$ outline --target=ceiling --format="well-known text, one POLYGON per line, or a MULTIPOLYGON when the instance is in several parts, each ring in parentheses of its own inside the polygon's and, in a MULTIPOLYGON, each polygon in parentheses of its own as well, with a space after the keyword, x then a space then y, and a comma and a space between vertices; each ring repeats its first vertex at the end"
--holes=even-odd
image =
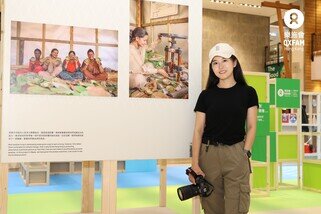
MULTIPOLYGON (((255 15, 266 16, 270 17, 276 14, 276 9, 272 8, 265 7, 259 8, 253 8, 244 6, 240 6, 239 3, 244 3, 256 5, 261 5, 262 0, 224 0, 230 2, 234 2, 234 4, 233 5, 229 4, 216 3, 212 2, 209 0, 203 0, 203 8, 216 10, 233 12, 249 14, 255 15)), ((282 3, 287 4, 292 3, 298 1, 296 0, 278 0, 282 3)), ((277 0, 265 0, 264 1, 274 2, 277 0)))

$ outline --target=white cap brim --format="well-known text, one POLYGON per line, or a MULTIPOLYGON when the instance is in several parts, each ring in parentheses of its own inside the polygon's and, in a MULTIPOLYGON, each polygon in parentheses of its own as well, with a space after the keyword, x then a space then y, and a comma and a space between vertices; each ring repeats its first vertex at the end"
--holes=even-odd
POLYGON ((209 62, 210 64, 215 56, 219 56, 225 58, 229 58, 233 55, 235 55, 235 51, 229 44, 225 43, 218 43, 210 50, 209 55, 209 62))

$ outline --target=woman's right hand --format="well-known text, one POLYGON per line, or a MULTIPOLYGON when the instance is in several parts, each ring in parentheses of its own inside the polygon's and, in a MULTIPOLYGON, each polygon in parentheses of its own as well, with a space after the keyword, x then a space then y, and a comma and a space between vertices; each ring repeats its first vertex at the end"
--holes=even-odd
POLYGON ((157 69, 157 73, 158 73, 167 78, 169 77, 167 73, 164 69, 157 69))
MULTIPOLYGON (((201 169, 198 164, 193 165, 192 163, 192 170, 198 175, 203 175, 201 176, 205 177, 205 174, 201 169)), ((190 176, 188 176, 191 183, 195 184, 195 180, 193 176, 190 174, 188 175, 190 176)))

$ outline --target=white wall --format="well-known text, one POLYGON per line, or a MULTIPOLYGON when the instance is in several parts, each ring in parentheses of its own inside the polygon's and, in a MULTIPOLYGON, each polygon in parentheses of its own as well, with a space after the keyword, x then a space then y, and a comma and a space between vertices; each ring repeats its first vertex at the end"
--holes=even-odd
MULTIPOLYGON (((202 2, 186 0, 162 0, 161 2, 189 5, 189 40, 194 42, 189 43, 189 50, 193 50, 193 55, 189 55, 190 84, 189 91, 189 100, 141 99, 129 98, 128 83, 129 76, 128 69, 129 47, 128 38, 130 14, 129 1, 95 0, 94 4, 89 0, 70 0, 66 1, 46 0, 30 0, 26 1, 16 0, 5 0, 4 51, 4 63, 2 68, 3 74, 2 150, 1 161, 6 162, 41 161, 102 160, 112 160, 162 158, 183 158, 189 155, 189 144, 192 139, 194 116, 193 110, 196 100, 201 89, 201 57, 202 19, 202 2), (11 28, 10 24, 12 20, 47 24, 116 30, 118 31, 119 46, 118 47, 119 89, 117 98, 55 96, 10 94, 10 36, 11 28), (77 140, 71 139, 66 142, 81 142, 84 152, 72 154, 62 153, 37 154, 20 157, 11 157, 7 155, 9 141, 8 136, 9 131, 62 131, 84 131, 84 137, 77 140), (76 7, 78 12, 72 12, 76 7)), ((52 139, 39 142, 56 143, 63 143, 64 139, 52 139)), ((14 141, 10 143, 18 143, 14 141)))

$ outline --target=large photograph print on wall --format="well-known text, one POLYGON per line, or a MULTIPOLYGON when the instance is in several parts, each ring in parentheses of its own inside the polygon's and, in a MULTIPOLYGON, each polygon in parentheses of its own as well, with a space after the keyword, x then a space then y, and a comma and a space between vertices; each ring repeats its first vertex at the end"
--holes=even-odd
POLYGON ((95 96, 116 97, 118 89, 118 32, 113 30, 86 28, 71 26, 67 26, 11 21, 11 60, 10 83, 10 92, 14 94, 66 95, 87 96, 95 96))
POLYGON ((147 1, 137 1, 131 0, 130 27, 129 64, 129 96, 137 98, 160 98, 183 99, 188 99, 189 75, 188 64, 188 6, 147 1), (137 8, 136 4, 142 4, 137 8))

